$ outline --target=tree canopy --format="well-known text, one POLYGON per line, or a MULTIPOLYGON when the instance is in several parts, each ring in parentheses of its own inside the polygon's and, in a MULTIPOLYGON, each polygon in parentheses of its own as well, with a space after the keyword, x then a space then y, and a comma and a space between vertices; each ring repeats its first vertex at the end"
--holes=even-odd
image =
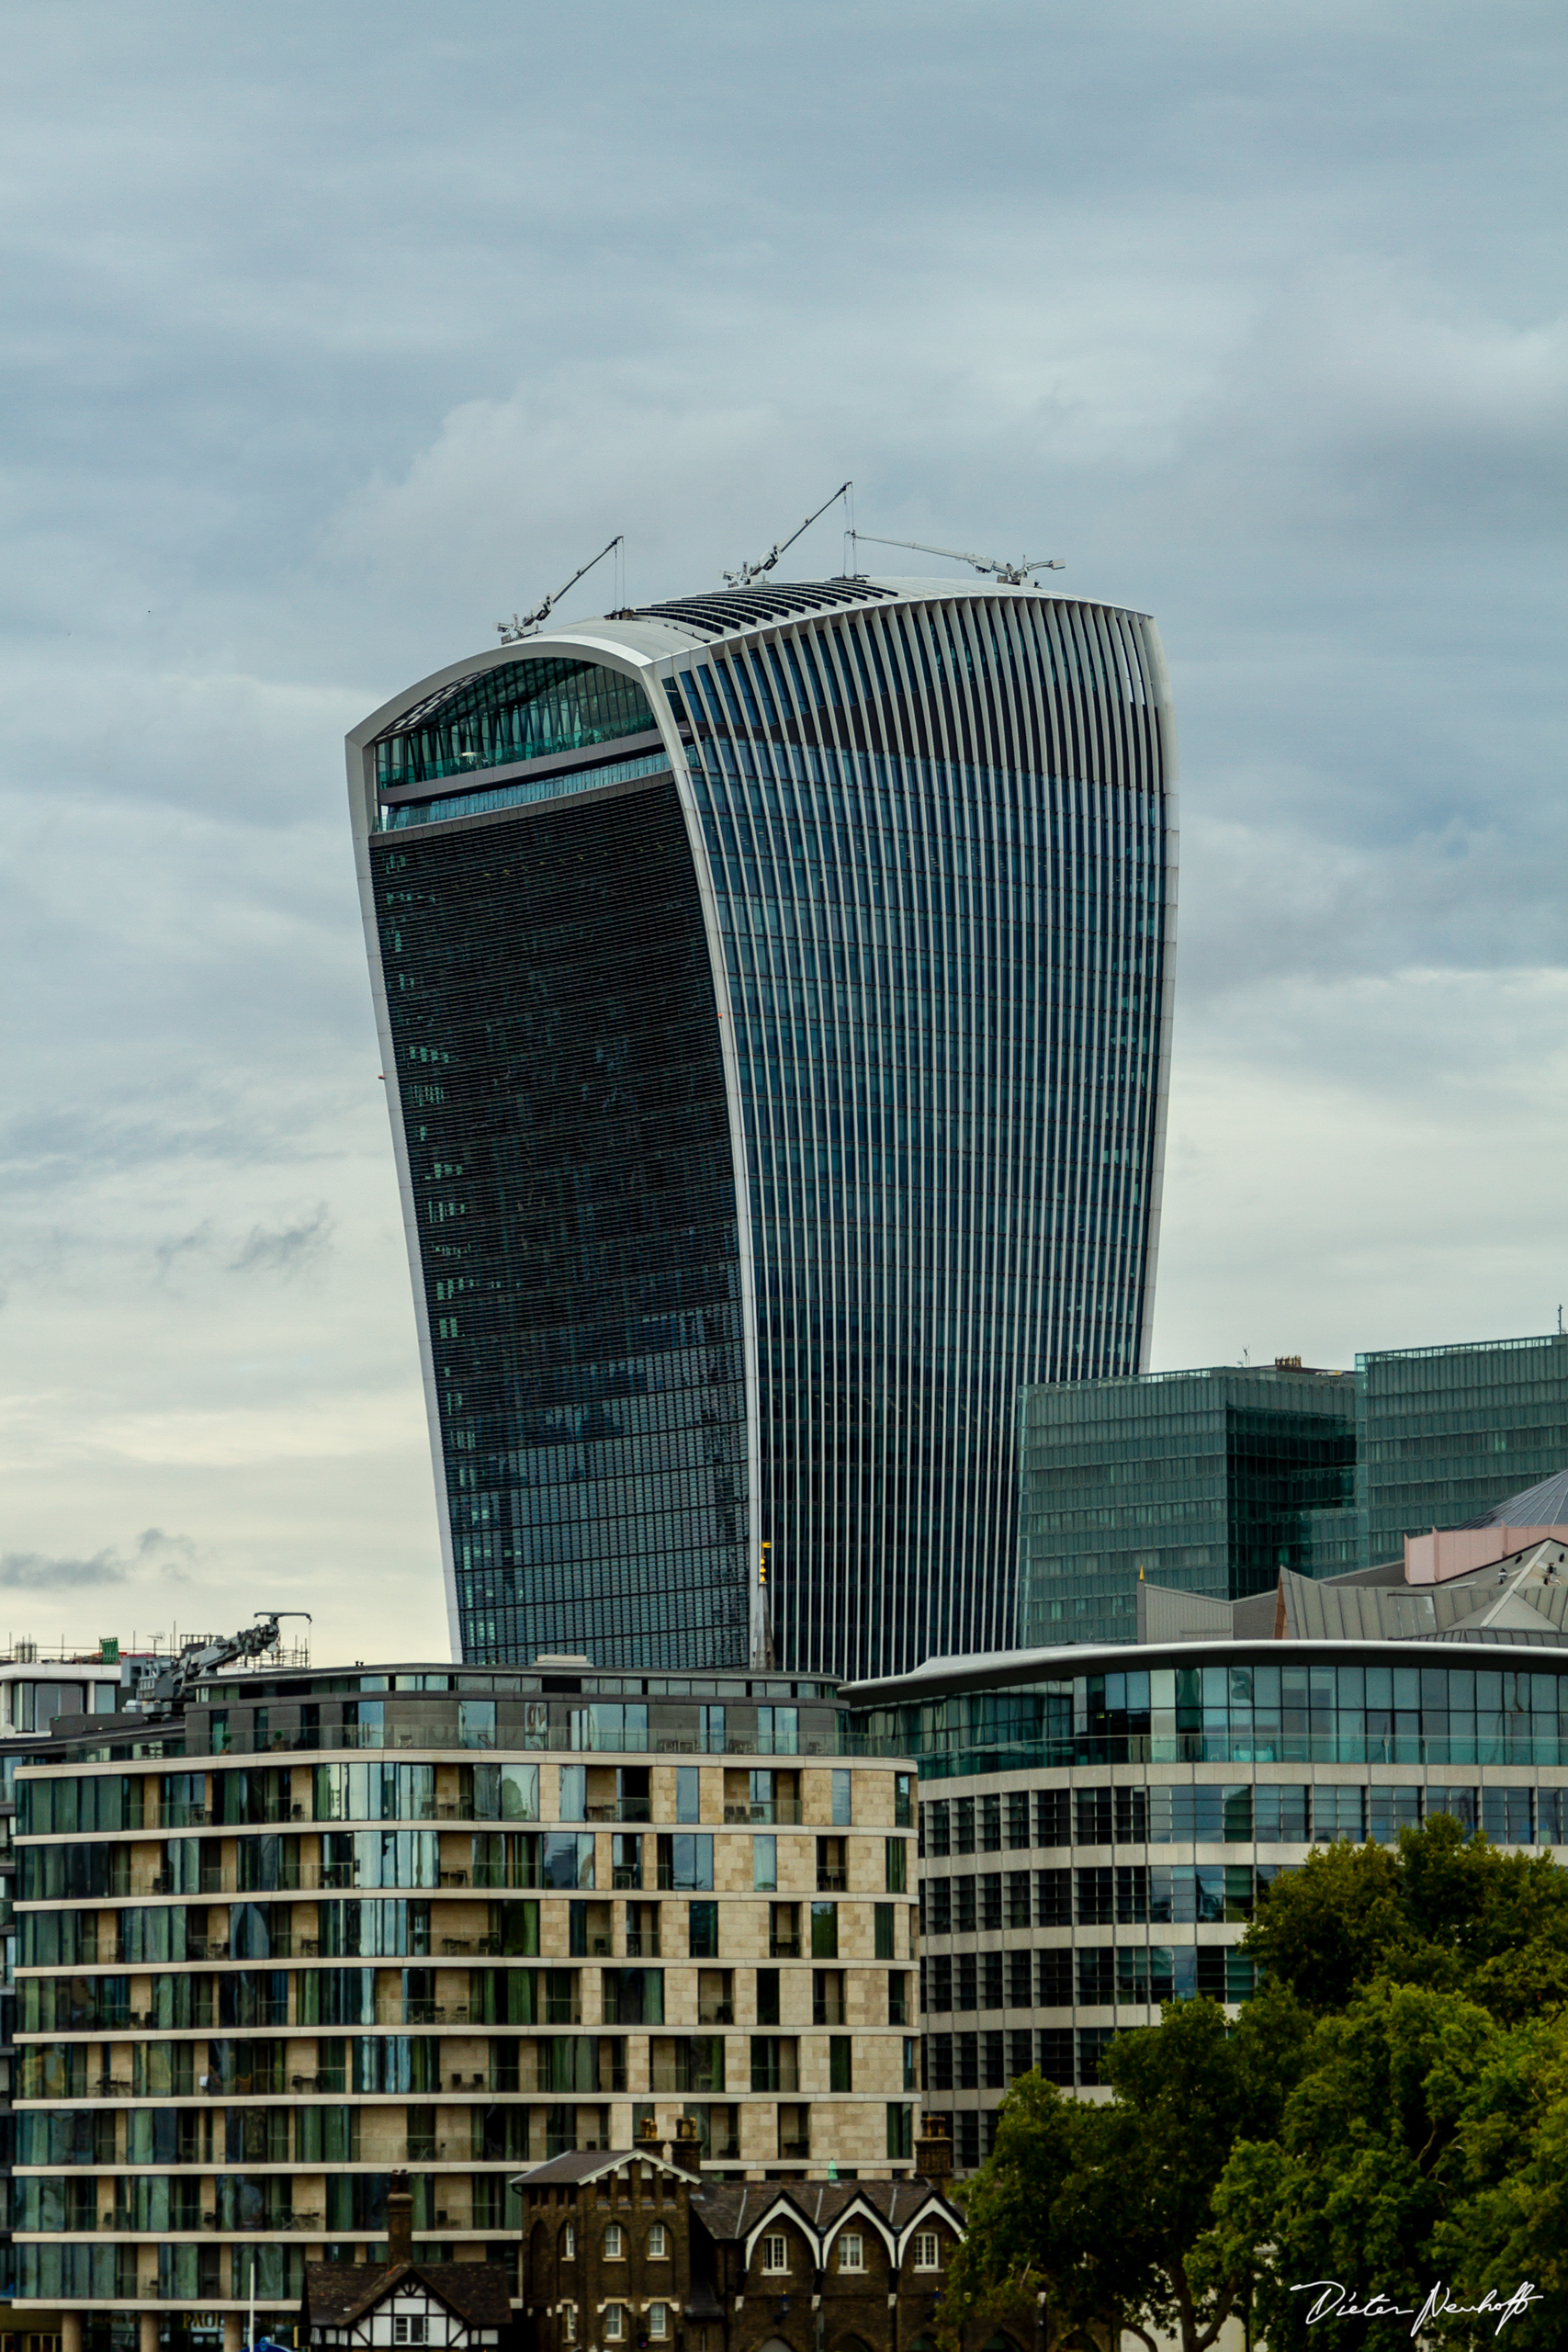
POLYGON ((1521 2352, 1568 2343, 1568 1874, 1550 1858, 1504 1853, 1444 1815, 1390 1848, 1329 1846, 1273 1883, 1244 1943, 1261 1969, 1259 1996, 1233 2021, 1211 2000, 1168 2004, 1159 2024, 1120 2033, 1100 2062, 1110 2102, 1081 2102, 1026 2075, 1004 2102, 994 2154, 965 2190, 969 2229, 945 2301, 948 2330, 986 2314, 1000 2293, 1044 2293, 1053 2348, 1175 2334, 1186 2352, 1208 2352, 1229 2314, 1246 2312, 1272 2348, 1395 2341, 1388 2321, 1353 2317, 1314 2329, 1304 2282, 1338 2280, 1354 2304, 1377 2294, 1412 2316, 1437 2296, 1428 2336, 1456 2350, 1496 2340, 1499 2306, 1528 2285, 1531 2300, 1506 2321, 1506 2341, 1521 2352))

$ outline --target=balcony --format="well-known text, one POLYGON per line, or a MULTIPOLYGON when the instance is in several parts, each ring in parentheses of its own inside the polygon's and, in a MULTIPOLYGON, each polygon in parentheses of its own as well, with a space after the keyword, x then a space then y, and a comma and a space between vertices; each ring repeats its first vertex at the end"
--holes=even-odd
POLYGON ((629 1959, 656 1959, 661 1957, 661 1939, 659 1933, 628 1928, 626 1937, 626 1956, 629 1959))
POLYGON ((800 1826, 802 1822, 802 1807, 800 1799, 779 1798, 774 1800, 742 1803, 725 1803, 724 1815, 726 1826, 800 1826))
POLYGON ((717 2004, 706 2005, 699 2004, 698 2024, 705 2026, 731 2026, 735 2023, 733 2002, 722 2002, 717 2004))
POLYGON ((817 1872, 817 1888, 819 1893, 830 1893, 842 1894, 847 1892, 847 1871, 819 1866, 817 1872))

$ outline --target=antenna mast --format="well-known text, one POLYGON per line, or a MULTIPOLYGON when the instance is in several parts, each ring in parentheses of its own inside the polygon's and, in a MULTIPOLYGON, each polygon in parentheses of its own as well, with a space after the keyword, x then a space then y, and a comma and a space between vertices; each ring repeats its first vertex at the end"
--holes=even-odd
POLYGON ((784 540, 774 544, 766 556, 755 562, 743 562, 738 570, 722 573, 726 584, 733 588, 745 588, 772 571, 781 557, 829 506, 852 490, 852 481, 847 480, 784 540))
POLYGON ((983 576, 995 576, 1002 584, 1026 585, 1031 574, 1042 570, 1064 570, 1066 562, 1060 559, 1012 561, 982 558, 972 553, 852 532, 852 545, 863 537, 870 544, 884 545, 942 556, 967 563, 983 576))
POLYGON ((520 616, 514 613, 510 621, 495 625, 504 645, 513 643, 533 633, 541 626, 562 597, 600 561, 615 549, 624 545, 624 535, 617 534, 604 548, 580 568, 563 586, 547 596, 527 614, 520 616))

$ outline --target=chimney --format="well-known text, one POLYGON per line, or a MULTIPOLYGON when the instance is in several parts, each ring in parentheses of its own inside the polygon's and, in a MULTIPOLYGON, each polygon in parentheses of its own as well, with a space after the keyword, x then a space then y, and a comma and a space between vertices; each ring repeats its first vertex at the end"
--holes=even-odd
POLYGON ((396 2171, 390 2176, 387 2203, 388 2233, 388 2267, 391 2268, 412 2262, 412 2201, 407 2172, 396 2171))
POLYGON ((946 2118, 940 2116, 926 2115, 922 2119, 923 2129, 915 2140, 915 2166, 917 2175, 941 2184, 952 2179, 953 2155, 946 2118))
POLYGON ((702 2177, 701 2146, 695 2120, 685 2115, 676 2119, 673 2139, 668 2143, 670 2163, 694 2177, 702 2177))

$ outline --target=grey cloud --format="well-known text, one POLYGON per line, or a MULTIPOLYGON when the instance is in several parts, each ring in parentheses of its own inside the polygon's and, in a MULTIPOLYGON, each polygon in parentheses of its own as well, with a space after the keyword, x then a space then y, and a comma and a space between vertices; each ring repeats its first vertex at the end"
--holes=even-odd
POLYGON ((323 1202, 310 1216, 294 1224, 270 1228, 256 1225, 229 1264, 231 1272, 276 1273, 287 1280, 326 1254, 332 1248, 333 1223, 323 1202))
POLYGON ((125 1583, 144 1568, 160 1567, 165 1577, 181 1582, 189 1580, 178 1563, 195 1558, 195 1547, 190 1539, 154 1528, 143 1531, 128 1555, 107 1545, 89 1557, 63 1557, 37 1553, 7 1552, 0 1555, 0 1588, 36 1594, 125 1583))

